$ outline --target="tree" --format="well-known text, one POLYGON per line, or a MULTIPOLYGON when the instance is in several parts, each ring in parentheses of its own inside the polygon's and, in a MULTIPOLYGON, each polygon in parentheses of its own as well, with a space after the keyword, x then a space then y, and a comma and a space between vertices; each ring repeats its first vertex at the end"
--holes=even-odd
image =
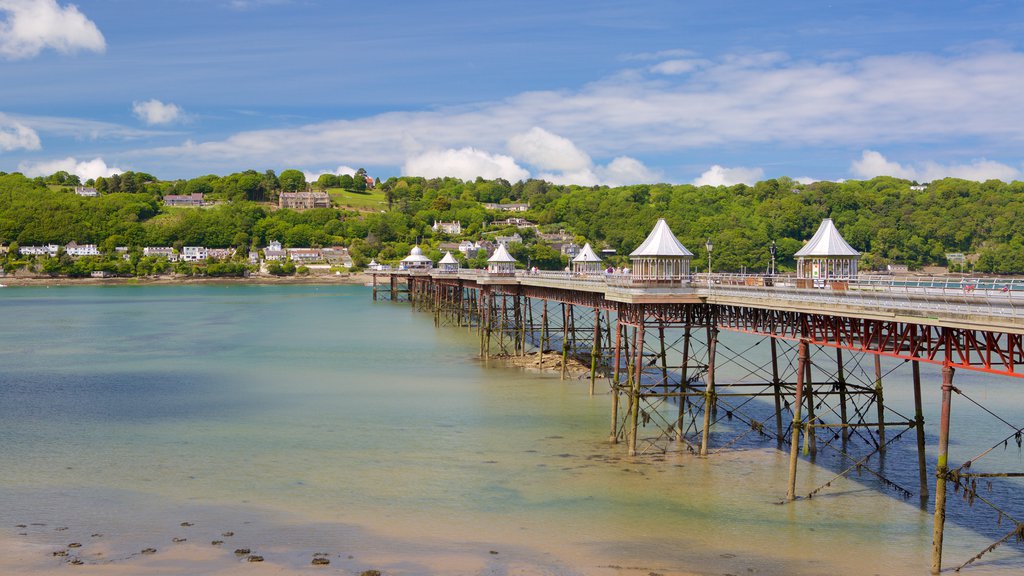
POLYGON ((305 189, 306 185, 305 176, 301 171, 293 169, 283 170, 279 178, 281 189, 285 191, 293 192, 305 189))
POLYGON ((337 175, 331 174, 321 174, 317 181, 317 186, 320 191, 326 191, 326 189, 339 186, 339 179, 337 175))

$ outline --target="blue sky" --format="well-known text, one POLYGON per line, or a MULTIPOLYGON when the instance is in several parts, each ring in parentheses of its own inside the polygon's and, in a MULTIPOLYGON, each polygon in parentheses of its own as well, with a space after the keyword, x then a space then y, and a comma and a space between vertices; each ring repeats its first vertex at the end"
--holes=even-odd
POLYGON ((645 182, 732 184, 782 176, 803 180, 861 179, 886 174, 924 182, 943 177, 1021 179, 1024 109, 1024 3, 1013 1, 682 1, 522 0, 510 3, 457 1, 203 0, 0 0, 0 170, 39 175, 64 169, 90 178, 122 170, 144 171, 165 179, 240 171, 297 168, 311 175, 365 168, 373 175, 539 178, 561 183, 620 185, 645 182))

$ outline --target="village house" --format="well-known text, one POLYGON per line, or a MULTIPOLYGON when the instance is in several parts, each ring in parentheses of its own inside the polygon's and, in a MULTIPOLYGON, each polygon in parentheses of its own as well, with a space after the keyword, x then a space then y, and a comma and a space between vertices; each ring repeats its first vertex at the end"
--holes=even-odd
POLYGON ((568 242, 560 244, 557 248, 561 254, 574 258, 581 253, 581 247, 577 243, 573 242, 568 242))
POLYGON ((523 218, 517 217, 511 217, 506 219, 493 221, 491 224, 492 227, 505 227, 514 226, 520 229, 533 228, 537 228, 537 225, 523 218))
POLYGON ((203 193, 192 193, 194 194, 182 195, 165 195, 163 199, 165 206, 188 207, 201 207, 203 204, 203 193))
POLYGON ((558 233, 549 234, 541 233, 537 233, 537 239, 544 242, 551 243, 564 243, 573 241, 574 237, 563 229, 560 229, 558 233))
POLYGON ((100 252, 97 247, 93 244, 80 245, 73 241, 65 245, 65 252, 70 256, 74 258, 85 256, 99 256, 100 252))
POLYGON ((99 194, 96 188, 90 187, 79 186, 75 188, 75 193, 80 196, 85 197, 98 197, 99 194))
POLYGON ((206 260, 208 256, 208 252, 205 247, 197 246, 184 246, 180 258, 184 262, 197 262, 206 260))
POLYGON ((483 203, 484 209, 508 212, 524 212, 529 210, 529 203, 512 203, 508 204, 492 203, 483 203))
POLYGON ((495 237, 495 242, 499 245, 507 247, 511 244, 516 243, 522 243, 522 237, 517 233, 512 234, 514 235, 508 236, 499 236, 501 235, 495 237))
POLYGON ((19 249, 20 254, 24 256, 33 255, 43 255, 51 257, 56 257, 60 248, 57 244, 47 244, 49 245, 37 246, 21 246, 19 249))
POLYGON ((432 230, 436 232, 439 231, 446 234, 454 235, 458 235, 462 233, 462 229, 461 222, 457 221, 449 222, 439 222, 435 221, 432 226, 432 230))
POLYGON ((468 240, 464 240, 457 245, 457 250, 463 254, 468 258, 472 258, 476 256, 478 248, 477 244, 475 242, 468 240))
POLYGON ((287 251, 288 258, 293 262, 303 262, 305 263, 323 261, 324 257, 320 249, 310 248, 289 248, 287 251))
POLYGON ((330 264, 339 265, 347 267, 351 267, 353 264, 352 258, 349 254, 348 248, 339 246, 335 246, 331 247, 326 247, 321 249, 321 253, 324 260, 330 264))
POLYGON ((302 210, 318 208, 331 208, 330 196, 326 192, 312 191, 302 191, 300 192, 281 192, 279 196, 279 207, 297 210, 302 210))
POLYGON ((178 259, 178 255, 172 247, 143 247, 143 256, 149 257, 149 256, 165 258, 172 262, 176 262, 178 259))
POLYGON ((231 248, 211 248, 207 250, 207 258, 211 258, 219 260, 230 260, 235 254, 237 249, 231 248))
POLYGON ((286 259, 287 253, 282 247, 281 243, 275 240, 270 242, 268 246, 263 251, 265 260, 270 261, 282 261, 286 259))

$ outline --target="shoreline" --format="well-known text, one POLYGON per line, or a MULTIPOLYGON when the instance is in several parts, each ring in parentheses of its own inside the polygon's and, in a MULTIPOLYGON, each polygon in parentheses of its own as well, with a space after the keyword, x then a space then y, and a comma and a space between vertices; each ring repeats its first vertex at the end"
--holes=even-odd
POLYGON ((338 285, 361 285, 372 281, 372 275, 363 273, 350 273, 343 275, 272 276, 268 275, 255 275, 247 277, 202 277, 180 276, 97 278, 80 278, 37 276, 0 276, 0 283, 8 287, 99 285, 178 285, 201 284, 236 284, 275 285, 279 284, 338 285))

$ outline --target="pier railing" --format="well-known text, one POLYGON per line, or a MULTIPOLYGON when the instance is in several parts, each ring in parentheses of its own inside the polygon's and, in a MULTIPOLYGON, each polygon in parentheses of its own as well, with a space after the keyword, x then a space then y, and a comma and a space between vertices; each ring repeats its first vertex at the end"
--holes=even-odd
POLYGON ((405 271, 396 273, 479 280, 489 279, 501 283, 515 283, 598 292, 636 289, 649 293, 688 293, 706 297, 730 297, 782 301, 825 307, 854 306, 899 311, 931 312, 964 315, 981 315, 1024 319, 1024 278, 863 275, 853 279, 818 280, 802 279, 787 275, 700 273, 672 282, 651 280, 620 273, 578 273, 567 271, 542 271, 518 270, 513 274, 494 274, 484 270, 463 269, 455 273, 438 271, 405 271))

